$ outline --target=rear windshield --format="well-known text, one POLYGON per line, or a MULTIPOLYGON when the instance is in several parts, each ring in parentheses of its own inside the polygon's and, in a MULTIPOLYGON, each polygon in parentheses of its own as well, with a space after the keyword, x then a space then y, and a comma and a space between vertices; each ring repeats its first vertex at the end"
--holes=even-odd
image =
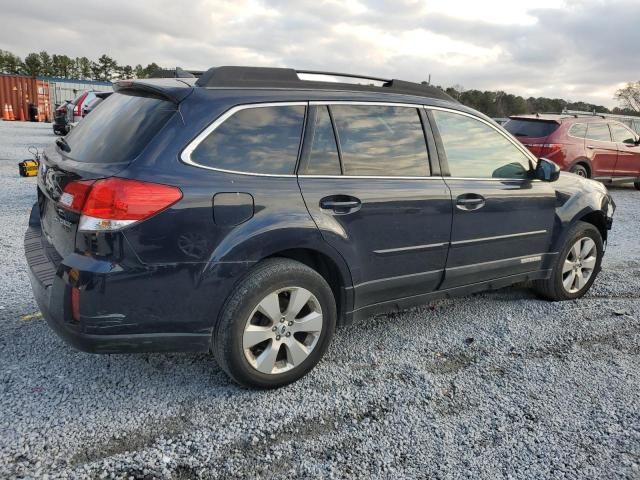
POLYGON ((65 138, 71 150, 65 155, 70 159, 81 162, 94 163, 114 163, 129 162, 139 155, 143 149, 153 137, 165 124, 176 110, 176 105, 171 102, 152 97, 128 95, 117 93, 112 95, 102 102, 101 106, 80 122, 65 138))
POLYGON ((516 137, 545 137, 549 135, 557 129, 559 125, 558 123, 539 120, 510 119, 504 126, 504 128, 516 137))

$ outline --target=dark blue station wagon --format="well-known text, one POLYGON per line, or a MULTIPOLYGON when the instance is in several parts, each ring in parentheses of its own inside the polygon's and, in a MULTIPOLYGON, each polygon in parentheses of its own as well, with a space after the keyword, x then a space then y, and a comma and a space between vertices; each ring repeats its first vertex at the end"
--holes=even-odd
POLYGON ((383 81, 374 86, 306 79, 297 70, 218 66, 195 78, 119 81, 114 94, 42 157, 36 200, 24 242, 31 282, 37 302, 52 329, 76 348, 89 352, 212 351, 222 368, 240 384, 265 388, 288 384, 311 370, 326 350, 336 326, 376 313, 407 308, 439 297, 461 295, 527 281, 546 299, 577 299, 589 289, 599 270, 615 206, 603 185, 559 170, 550 160, 537 159, 507 132, 483 115, 461 105, 436 88, 395 80, 383 81))

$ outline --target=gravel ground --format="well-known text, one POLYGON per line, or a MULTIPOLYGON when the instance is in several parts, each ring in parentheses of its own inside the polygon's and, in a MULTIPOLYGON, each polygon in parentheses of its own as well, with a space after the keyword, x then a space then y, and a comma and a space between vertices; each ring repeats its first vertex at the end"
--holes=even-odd
POLYGON ((259 392, 242 389, 229 382, 210 355, 147 354, 139 355, 94 355, 77 352, 56 337, 37 314, 27 279, 22 243, 28 211, 35 198, 35 180, 18 178, 16 161, 27 157, 25 145, 41 146, 54 140, 50 125, 0 123, 0 238, 3 260, 0 276, 0 478, 227 478, 231 477, 428 478, 640 478, 640 248, 640 192, 625 187, 612 190, 618 209, 602 273, 588 296, 576 302, 550 303, 536 299, 526 288, 515 288, 453 300, 445 300, 399 314, 380 316, 340 329, 324 360, 303 380, 277 391, 259 392))

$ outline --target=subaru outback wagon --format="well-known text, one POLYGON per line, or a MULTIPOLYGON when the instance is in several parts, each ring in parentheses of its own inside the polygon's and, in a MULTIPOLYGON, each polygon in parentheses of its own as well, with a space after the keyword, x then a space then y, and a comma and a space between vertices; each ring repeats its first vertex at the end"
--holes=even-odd
POLYGON ((377 313, 407 308, 440 297, 460 295, 529 281, 542 296, 555 301, 584 296, 598 274, 615 205, 602 184, 562 173, 553 162, 535 158, 523 145, 485 116, 458 103, 436 88, 391 79, 374 86, 301 79, 296 70, 219 66, 197 78, 119 81, 110 97, 65 138, 45 152, 38 177, 37 200, 30 217, 25 246, 32 286, 39 306, 52 329, 73 346, 89 352, 212 351, 221 367, 238 383, 256 387, 276 387, 294 381, 312 369, 326 351, 336 326, 377 313))

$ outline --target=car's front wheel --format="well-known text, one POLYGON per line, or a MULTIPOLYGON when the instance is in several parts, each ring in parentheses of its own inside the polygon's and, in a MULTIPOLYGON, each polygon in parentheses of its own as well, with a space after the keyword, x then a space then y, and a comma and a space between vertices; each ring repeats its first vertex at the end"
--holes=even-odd
POLYGON ((603 253, 603 241, 599 230, 591 224, 579 220, 568 233, 565 245, 558 255, 553 266, 550 278, 543 280, 534 281, 535 290, 542 296, 550 300, 566 300, 579 298, 587 292, 593 283, 600 269, 603 253))
POLYGON ((589 177, 588 170, 583 165, 579 164, 575 165, 571 168, 571 173, 573 173, 582 177, 587 178, 589 177))
POLYGON ((635 183, 634 181, 634 185, 637 190, 640 190, 640 181, 636 181, 635 183))
POLYGON ((230 296, 214 330, 213 343, 214 354, 219 365, 233 380, 242 385, 260 388, 273 388, 283 386, 300 378, 311 370, 321 358, 330 343, 336 324, 336 307, 331 288, 320 274, 300 262, 282 258, 273 258, 261 262, 238 286, 230 296))

